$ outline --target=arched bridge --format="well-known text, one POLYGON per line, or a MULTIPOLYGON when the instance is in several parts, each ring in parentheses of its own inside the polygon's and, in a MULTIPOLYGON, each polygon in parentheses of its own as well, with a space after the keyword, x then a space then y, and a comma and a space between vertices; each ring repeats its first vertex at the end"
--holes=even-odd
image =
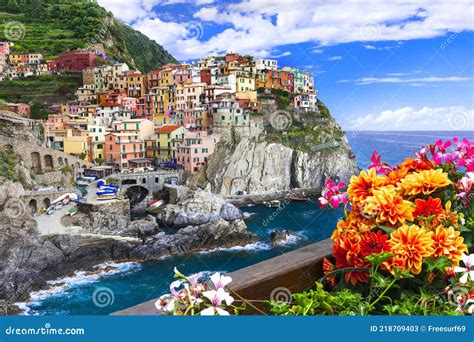
POLYGON ((156 171, 133 173, 134 172, 126 173, 117 173, 110 176, 107 178, 117 179, 122 189, 125 189, 125 194, 132 202, 139 203, 149 194, 163 190, 165 184, 181 184, 183 177, 183 173, 180 171, 170 171, 160 170, 156 171))

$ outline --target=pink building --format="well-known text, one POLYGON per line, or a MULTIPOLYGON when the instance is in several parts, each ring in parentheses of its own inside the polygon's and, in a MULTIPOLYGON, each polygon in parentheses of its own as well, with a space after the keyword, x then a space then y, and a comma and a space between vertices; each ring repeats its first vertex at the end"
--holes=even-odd
POLYGON ((216 141, 213 136, 208 136, 206 131, 196 131, 192 132, 185 133, 183 140, 176 147, 176 158, 175 162, 183 167, 184 170, 194 173, 199 171, 206 165, 208 157, 214 152, 216 141))
POLYGON ((144 140, 140 139, 138 133, 109 133, 105 135, 105 155, 107 164, 116 166, 122 168, 128 168, 136 166, 132 161, 146 157, 145 156, 145 147, 144 140))
POLYGON ((27 104, 21 103, 9 103, 8 106, 10 111, 15 112, 15 113, 25 117, 29 117, 31 114, 31 106, 27 104))

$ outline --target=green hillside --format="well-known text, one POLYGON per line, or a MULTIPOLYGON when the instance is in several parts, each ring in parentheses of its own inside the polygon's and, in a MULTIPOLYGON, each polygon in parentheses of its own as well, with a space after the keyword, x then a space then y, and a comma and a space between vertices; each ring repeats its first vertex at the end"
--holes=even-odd
POLYGON ((103 44, 110 60, 122 61, 145 72, 167 63, 173 63, 178 62, 165 49, 144 35, 114 18, 112 14, 93 1, 81 0, 0 0, 0 41, 9 40, 15 44, 11 49, 15 52, 40 52, 49 60, 68 50, 79 48, 85 48, 97 43, 103 44))

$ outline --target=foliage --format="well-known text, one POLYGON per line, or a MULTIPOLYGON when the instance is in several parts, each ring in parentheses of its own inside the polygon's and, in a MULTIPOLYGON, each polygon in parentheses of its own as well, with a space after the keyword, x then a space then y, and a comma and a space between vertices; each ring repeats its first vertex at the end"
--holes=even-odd
POLYGON ((330 118, 331 116, 331 114, 329 110, 325 104, 319 99, 318 100, 318 106, 320 114, 323 118, 330 118))
POLYGON ((23 103, 30 103, 32 106, 32 118, 44 118, 45 115, 43 103, 47 102, 56 103, 63 102, 73 98, 75 90, 82 84, 82 74, 65 74, 63 75, 55 75, 35 76, 13 80, 5 80, 0 83, 0 97, 8 102, 23 103))
POLYGON ((108 41, 112 41, 106 48, 109 57, 113 60, 123 61, 145 72, 164 64, 177 62, 170 54, 159 45, 139 32, 113 18, 112 14, 93 1, 71 0, 67 1, 57 0, 0 0, 0 8, 6 12, 0 12, 0 41, 5 41, 4 28, 11 20, 25 24, 25 33, 23 38, 15 42, 12 51, 21 53, 26 52, 40 52, 49 60, 68 50, 86 48, 91 45, 108 41))
POLYGON ((19 162, 19 157, 15 154, 9 149, 0 149, 0 179, 5 178, 10 180, 14 182, 20 182, 25 185, 25 175, 21 171, 17 170, 17 166, 19 162))

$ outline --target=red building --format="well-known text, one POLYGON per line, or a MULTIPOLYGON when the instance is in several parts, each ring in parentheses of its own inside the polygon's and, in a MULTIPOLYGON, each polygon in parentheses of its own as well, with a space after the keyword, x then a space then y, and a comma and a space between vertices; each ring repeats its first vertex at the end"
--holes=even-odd
POLYGON ((86 50, 79 50, 77 51, 69 51, 64 53, 58 58, 49 62, 48 65, 48 69, 53 72, 69 71, 80 72, 88 68, 92 68, 96 66, 96 56, 95 52, 90 51, 86 50))
POLYGON ((211 69, 204 69, 200 70, 200 78, 202 83, 206 83, 207 85, 211 85, 212 83, 212 78, 211 69))

